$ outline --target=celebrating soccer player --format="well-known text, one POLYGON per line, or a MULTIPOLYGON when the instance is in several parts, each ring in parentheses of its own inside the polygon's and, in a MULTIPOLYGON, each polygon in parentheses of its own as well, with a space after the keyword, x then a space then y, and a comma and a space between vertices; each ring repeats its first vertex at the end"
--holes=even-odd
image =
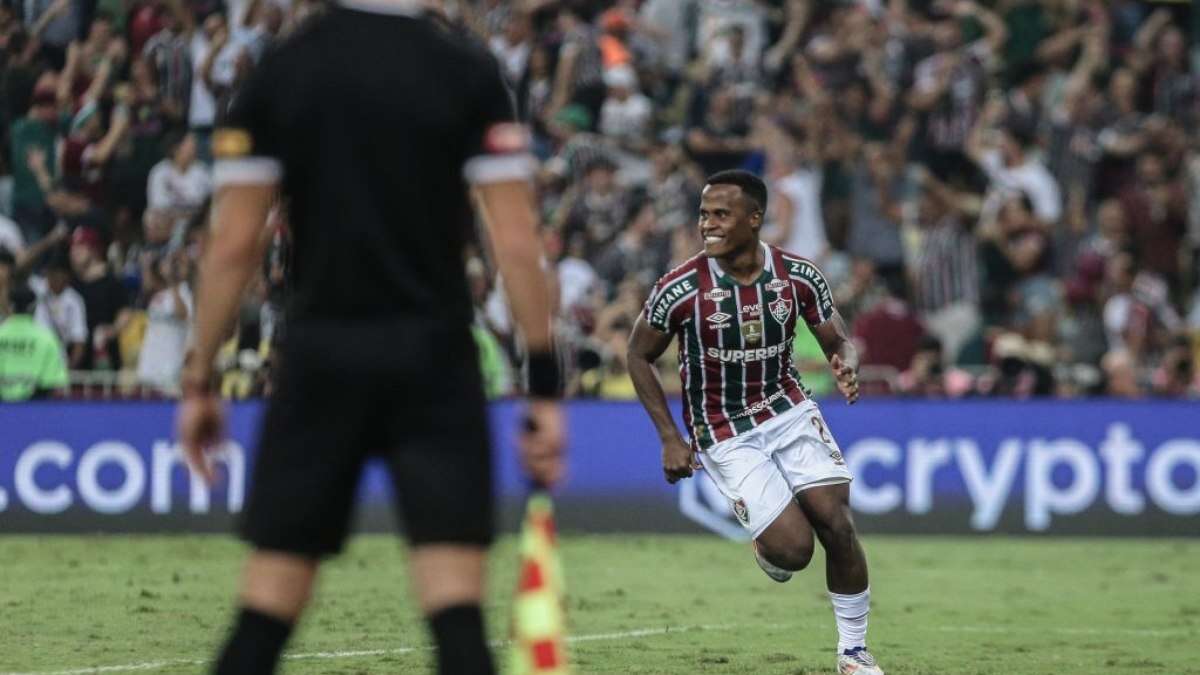
POLYGON ((782 583, 807 566, 812 556, 814 530, 826 552, 828 585, 838 628, 838 668, 841 675, 883 675, 865 644, 869 599, 867 563, 854 528, 849 505, 850 471, 818 408, 801 383, 791 357, 797 317, 802 317, 822 346, 847 402, 854 403, 858 398, 857 355, 823 275, 812 262, 759 241, 768 191, 761 179, 745 171, 724 171, 711 176, 703 190, 698 220, 704 250, 659 279, 632 331, 628 352, 629 371, 637 391, 662 440, 662 460, 666 481, 674 483, 702 466, 731 503, 738 520, 752 535, 756 561, 769 577, 782 583), (653 364, 677 335, 684 397, 683 416, 692 441, 684 441, 671 417, 663 389, 653 364))

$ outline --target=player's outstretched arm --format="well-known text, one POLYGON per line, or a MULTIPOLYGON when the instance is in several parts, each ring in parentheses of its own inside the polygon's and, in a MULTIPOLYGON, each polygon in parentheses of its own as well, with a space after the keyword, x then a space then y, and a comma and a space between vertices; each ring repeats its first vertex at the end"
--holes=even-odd
POLYGON ((650 326, 643 316, 639 316, 634 325, 627 347, 628 370, 638 396, 656 428, 662 443, 664 477, 670 484, 693 475, 692 450, 681 436, 672 418, 658 372, 653 365, 673 340, 670 334, 661 332, 650 326))
POLYGON ((859 360, 856 347, 849 335, 845 322, 835 309, 832 316, 826 321, 812 328, 814 334, 828 359, 836 379, 839 389, 850 405, 856 402, 859 396, 858 375, 859 360))
POLYGON ((557 400, 560 385, 551 337, 551 300, 542 265, 542 253, 536 230, 538 220, 534 209, 532 191, 527 180, 508 180, 478 184, 475 189, 482 217, 489 230, 494 253, 513 315, 519 327, 529 354, 529 427, 521 438, 522 461, 527 472, 535 483, 549 488, 561 480, 564 470, 562 454, 564 434, 561 410, 557 400))

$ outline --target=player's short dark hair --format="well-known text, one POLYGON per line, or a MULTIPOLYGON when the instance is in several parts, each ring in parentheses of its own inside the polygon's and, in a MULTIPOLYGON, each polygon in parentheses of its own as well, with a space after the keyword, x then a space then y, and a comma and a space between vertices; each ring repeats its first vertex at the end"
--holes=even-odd
POLYGON ((753 201, 758 211, 765 213, 768 197, 767 187, 761 178, 751 172, 743 170, 726 170, 710 175, 706 182, 706 186, 717 185, 733 185, 739 187, 745 195, 753 201))

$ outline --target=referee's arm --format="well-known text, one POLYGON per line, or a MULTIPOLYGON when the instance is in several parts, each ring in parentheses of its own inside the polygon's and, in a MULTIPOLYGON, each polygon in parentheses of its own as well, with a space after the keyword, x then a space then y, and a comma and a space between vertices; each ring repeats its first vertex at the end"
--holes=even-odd
POLYGON ((533 483, 548 488, 562 479, 564 468, 561 454, 564 440, 562 415, 557 400, 559 384, 551 330, 551 301, 543 267, 533 192, 527 178, 498 176, 493 180, 473 180, 476 199, 482 219, 488 228, 495 256, 512 312, 526 344, 530 359, 528 427, 521 438, 522 462, 533 483))
POLYGON ((213 205, 212 232, 199 268, 199 288, 197 292, 193 347, 184 366, 180 381, 183 398, 178 415, 178 435, 190 467, 209 483, 213 480, 212 468, 204 452, 215 449, 224 436, 224 418, 222 405, 212 386, 214 360, 219 347, 231 326, 245 288, 261 264, 268 238, 262 235, 268 212, 277 192, 277 181, 265 175, 262 180, 234 182, 219 186, 213 205))

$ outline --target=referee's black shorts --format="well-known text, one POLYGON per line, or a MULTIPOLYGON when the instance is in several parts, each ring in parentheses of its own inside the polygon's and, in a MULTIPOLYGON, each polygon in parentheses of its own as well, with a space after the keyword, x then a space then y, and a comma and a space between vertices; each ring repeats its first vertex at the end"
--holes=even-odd
POLYGON ((425 331, 398 333, 384 326, 368 325, 355 328, 317 325, 291 328, 262 426, 257 461, 242 524, 242 537, 258 548, 315 557, 339 553, 350 528, 361 471, 369 457, 383 457, 391 475, 404 528, 412 545, 431 543, 490 544, 494 533, 492 470, 486 412, 474 342, 465 326, 431 341, 425 331))

